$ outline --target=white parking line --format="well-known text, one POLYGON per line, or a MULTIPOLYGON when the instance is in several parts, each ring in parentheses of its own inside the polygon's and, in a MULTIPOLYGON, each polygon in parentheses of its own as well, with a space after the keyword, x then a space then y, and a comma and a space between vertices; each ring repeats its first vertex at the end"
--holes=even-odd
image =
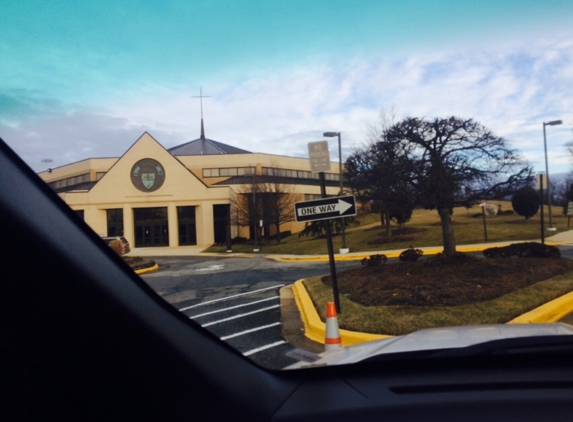
POLYGON ((203 327, 206 327, 224 322, 240 318, 268 310, 280 307, 280 304, 278 304, 273 306, 246 313, 227 318, 220 320, 200 325, 203 327))
POLYGON ((249 356, 251 355, 267 349, 275 347, 286 343, 287 342, 283 340, 277 342, 260 347, 243 353, 244 356, 249 356))
POLYGON ((198 318, 204 316, 213 314, 223 312, 230 310, 248 306, 259 303, 271 300, 274 300, 279 298, 279 296, 274 296, 272 297, 255 301, 244 304, 234 306, 217 310, 196 315, 188 317, 191 318, 198 318))
POLYGON ((235 295, 223 297, 223 298, 213 300, 204 302, 198 304, 183 308, 179 309, 179 311, 183 311, 197 307, 206 305, 208 304, 226 300, 232 299, 234 298, 252 294, 267 290, 285 286, 285 284, 281 284, 273 286, 248 292, 235 295))
POLYGON ((276 322, 276 323, 269 324, 264 326, 262 326, 247 330, 241 332, 226 336, 224 336, 220 338, 221 340, 225 340, 243 335, 258 331, 272 327, 282 324, 280 322, 276 322))

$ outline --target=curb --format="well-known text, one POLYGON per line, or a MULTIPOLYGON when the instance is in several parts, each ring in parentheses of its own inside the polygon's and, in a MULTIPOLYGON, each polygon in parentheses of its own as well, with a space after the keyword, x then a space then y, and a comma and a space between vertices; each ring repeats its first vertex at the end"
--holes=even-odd
POLYGON ((519 324, 542 323, 550 323, 557 322, 564 318, 566 315, 570 314, 573 307, 573 291, 536 308, 508 322, 508 324, 519 324))
MULTIPOLYGON (((362 260, 376 254, 381 254, 386 255, 387 258, 398 258, 403 251, 404 250, 390 252, 378 251, 366 252, 362 254, 350 255, 335 255, 334 257, 335 261, 349 261, 362 260)), ((328 255, 312 256, 294 256, 266 255, 265 258, 274 260, 280 262, 293 262, 297 261, 302 262, 307 262, 328 261, 329 259, 328 255)), ((516 241, 514 242, 496 243, 491 245, 469 246, 466 247, 462 246, 456 248, 458 252, 480 252, 486 249, 497 247, 501 247, 516 243, 523 243, 529 241, 516 241)), ((439 247, 430 249, 416 248, 424 251, 424 256, 433 255, 443 252, 443 248, 439 247)), ((558 246, 571 243, 569 242, 546 242, 544 243, 551 246, 558 246)))
POLYGON ((157 271, 159 268, 160 267, 156 264, 152 267, 146 268, 138 270, 134 270, 135 273, 139 275, 151 272, 157 271))
MULTIPOLYGON (((296 281, 293 285, 293 291, 295 298, 302 320, 306 337, 318 343, 324 344, 326 325, 321 319, 303 283, 303 279, 296 281)), ((553 323, 559 321, 571 312, 573 308, 573 291, 536 308, 506 323, 509 324, 553 323)), ((363 333, 346 330, 340 330, 343 346, 348 346, 368 341, 391 338, 395 336, 389 335, 363 333)))
MULTIPOLYGON (((293 291, 296 303, 299 309, 305 330, 305 336, 313 341, 324 344, 325 336, 326 324, 321 320, 303 283, 304 278, 295 282, 293 286, 293 291)), ((355 332, 341 329, 340 334, 343 346, 347 346, 369 341, 389 338, 394 336, 355 332)))

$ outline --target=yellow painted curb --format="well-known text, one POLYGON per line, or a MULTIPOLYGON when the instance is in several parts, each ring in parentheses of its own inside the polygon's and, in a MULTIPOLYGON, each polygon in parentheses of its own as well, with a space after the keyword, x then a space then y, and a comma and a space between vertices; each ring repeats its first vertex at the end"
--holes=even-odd
MULTIPOLYGON (((305 329, 305 336, 313 341, 324 344, 326 325, 321 319, 303 283, 304 278, 295 282, 293 286, 293 291, 296 303, 300 313, 305 329)), ((558 321, 570 313, 573 308, 573 291, 567 294, 544 304, 506 323, 509 324, 553 323, 558 321)), ((390 335, 386 335, 362 333, 345 330, 340 330, 343 347, 344 346, 375 340, 394 337, 390 335)))
MULTIPOLYGON (((292 257, 268 254, 265 258, 274 260, 280 262, 289 262, 293 261, 308 262, 328 261, 329 259, 328 255, 312 256, 292 256, 292 257)), ((398 258, 401 252, 397 252, 371 251, 373 252, 356 255, 335 255, 334 257, 335 261, 348 261, 361 260, 377 254, 384 255, 388 258, 398 258)), ((457 252, 479 252, 490 248, 507 246, 514 243, 524 243, 521 241, 517 241, 513 242, 508 242, 505 244, 498 244, 475 246, 461 246, 457 247, 457 252)), ((425 250, 421 248, 424 252, 425 256, 438 254, 442 252, 444 248, 438 247, 434 249, 425 250)), ((566 242, 545 242, 546 245, 555 246, 566 244, 566 242)))
MULTIPOLYGON (((302 317, 302 320, 305 327, 305 336, 314 341, 324 344, 325 340, 325 336, 326 324, 321 320, 307 291, 303 284, 303 280, 299 280, 293 284, 294 297, 302 317)), ((340 330, 340 333, 343 346, 348 346, 359 343, 393 337, 388 335, 383 335, 362 333, 345 330, 340 330)))
POLYGON ((541 323, 548 323, 557 322, 567 315, 570 314, 573 308, 573 291, 567 294, 547 303, 508 322, 508 324, 518 324, 541 323))
POLYGON ((146 269, 135 270, 134 272, 139 275, 142 274, 156 271, 160 268, 159 267, 156 263, 153 267, 145 268, 146 269))

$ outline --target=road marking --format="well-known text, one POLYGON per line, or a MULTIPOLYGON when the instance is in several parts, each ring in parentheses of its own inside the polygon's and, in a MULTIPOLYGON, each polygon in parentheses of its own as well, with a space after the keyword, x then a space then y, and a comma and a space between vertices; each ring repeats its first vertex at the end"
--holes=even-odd
POLYGON ((206 327, 224 322, 236 319, 254 314, 277 308, 281 306, 278 304, 270 307, 264 308, 246 313, 227 318, 220 320, 208 323, 201 325, 202 327, 206 327))
POLYGON ((285 286, 285 284, 281 284, 277 285, 253 291, 225 297, 217 299, 204 302, 194 305, 179 309, 179 311, 183 311, 191 309, 196 307, 203 306, 208 304, 217 302, 231 299, 264 291, 275 288, 285 286))
POLYGON ((264 326, 262 326, 247 330, 237 333, 226 336, 224 336, 219 339, 224 340, 225 340, 243 335, 258 331, 272 327, 282 324, 280 322, 276 322, 276 323, 269 324, 264 326))
POLYGON ((218 264, 220 265, 212 265, 208 267, 198 268, 200 269, 195 269, 196 272, 203 271, 213 271, 222 269, 226 266, 218 264))
POLYGON ((188 318, 198 318, 204 316, 213 314, 223 312, 230 310, 248 306, 266 301, 277 299, 280 297, 278 296, 272 296, 272 297, 255 301, 244 304, 234 306, 217 310, 197 315, 191 316, 188 318))
POLYGON ((244 356, 249 356, 258 352, 272 348, 286 343, 286 341, 282 340, 277 342, 260 347, 243 353, 244 356))

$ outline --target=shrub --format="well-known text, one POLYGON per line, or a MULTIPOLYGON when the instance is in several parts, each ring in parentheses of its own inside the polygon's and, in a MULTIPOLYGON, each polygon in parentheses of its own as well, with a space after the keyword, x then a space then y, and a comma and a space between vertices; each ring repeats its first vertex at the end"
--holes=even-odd
POLYGON ((402 261, 406 261, 413 262, 418 261, 419 257, 423 255, 423 251, 419 249, 409 248, 411 249, 404 250, 399 256, 399 260, 402 261))
POLYGON ((114 240, 109 243, 109 247, 120 256, 124 255, 123 254, 123 246, 121 241, 119 240, 114 240))
POLYGON ((528 186, 518 190, 514 195, 512 199, 512 204, 514 211, 518 214, 522 216, 527 220, 533 216, 538 212, 540 205, 540 200, 538 192, 530 186, 528 186))
POLYGON ((495 247, 486 249, 483 251, 483 255, 488 258, 509 258, 513 256, 518 257, 537 257, 546 258, 559 257, 561 256, 560 251, 557 247, 543 244, 536 242, 526 242, 524 243, 518 243, 503 247, 495 247))
POLYGON ((369 258, 365 258, 361 261, 362 265, 371 266, 376 266, 386 262, 387 260, 387 256, 383 254, 377 254, 375 255, 370 255, 370 257, 369 258))

